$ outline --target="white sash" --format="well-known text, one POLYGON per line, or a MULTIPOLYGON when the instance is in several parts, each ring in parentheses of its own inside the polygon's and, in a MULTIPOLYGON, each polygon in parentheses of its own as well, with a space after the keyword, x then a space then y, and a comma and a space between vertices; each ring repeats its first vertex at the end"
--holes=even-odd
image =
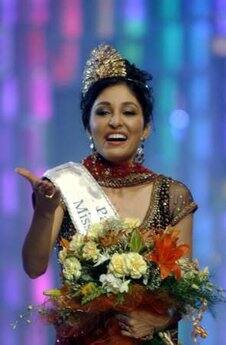
POLYGON ((56 167, 45 172, 44 176, 48 178, 54 185, 60 189, 63 200, 66 206, 73 224, 77 231, 82 234, 86 233, 92 223, 100 222, 103 219, 113 217, 118 219, 118 215, 114 207, 100 186, 86 168, 80 164, 72 162, 69 162, 56 167))

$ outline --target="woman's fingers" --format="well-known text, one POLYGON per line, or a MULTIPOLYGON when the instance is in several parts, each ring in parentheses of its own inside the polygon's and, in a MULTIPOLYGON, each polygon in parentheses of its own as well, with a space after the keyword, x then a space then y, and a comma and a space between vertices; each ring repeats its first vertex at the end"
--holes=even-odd
POLYGON ((21 167, 17 167, 15 170, 15 172, 16 172, 23 177, 29 181, 32 185, 33 186, 39 182, 41 182, 41 179, 35 175, 30 171, 26 169, 21 167))

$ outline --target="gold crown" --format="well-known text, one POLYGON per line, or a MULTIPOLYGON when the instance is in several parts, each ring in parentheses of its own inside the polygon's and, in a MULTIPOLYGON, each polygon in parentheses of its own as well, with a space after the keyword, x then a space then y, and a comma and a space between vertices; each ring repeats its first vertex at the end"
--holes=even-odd
POLYGON ((101 79, 112 77, 118 77, 116 76, 126 77, 127 74, 126 69, 125 61, 118 51, 112 47, 108 45, 101 44, 96 48, 92 50, 90 57, 87 61, 85 67, 83 75, 82 86, 82 91, 83 97, 90 87, 92 85, 96 82, 101 79))

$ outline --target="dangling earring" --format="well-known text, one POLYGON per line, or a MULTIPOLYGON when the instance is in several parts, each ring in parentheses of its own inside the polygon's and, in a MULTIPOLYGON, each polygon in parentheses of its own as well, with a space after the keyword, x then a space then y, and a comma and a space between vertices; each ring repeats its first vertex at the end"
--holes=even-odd
POLYGON ((140 146, 138 147, 134 160, 135 163, 143 164, 144 162, 144 143, 145 139, 141 138, 140 146))
POLYGON ((92 152, 93 154, 96 150, 95 149, 95 146, 94 141, 92 136, 90 136, 89 139, 90 143, 89 144, 90 149, 92 152))

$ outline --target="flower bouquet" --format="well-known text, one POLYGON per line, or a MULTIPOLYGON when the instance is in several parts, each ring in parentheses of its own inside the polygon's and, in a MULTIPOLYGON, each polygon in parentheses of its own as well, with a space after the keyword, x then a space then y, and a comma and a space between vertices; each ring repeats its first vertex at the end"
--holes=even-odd
POLYGON ((169 332, 159 331, 154 333, 152 340, 142 342, 141 340, 128 337, 122 335, 115 314, 120 313, 126 313, 136 310, 144 310, 160 316, 173 315, 190 316, 193 321, 193 335, 195 339, 199 335, 204 338, 207 334, 200 324, 202 315, 209 305, 223 299, 223 292, 212 284, 210 280, 208 269, 200 270, 197 262, 184 258, 189 250, 189 246, 178 243, 179 234, 177 230, 168 229, 157 234, 149 229, 142 229, 137 220, 129 219, 109 219, 92 225, 86 235, 75 234, 70 241, 61 238, 61 249, 59 253, 59 260, 62 266, 62 275, 63 281, 61 289, 48 290, 43 293, 49 297, 40 310, 41 316, 57 328, 58 344, 72 344, 68 340, 74 338, 76 344, 98 345, 111 344, 129 345, 136 344, 174 344, 169 332))

